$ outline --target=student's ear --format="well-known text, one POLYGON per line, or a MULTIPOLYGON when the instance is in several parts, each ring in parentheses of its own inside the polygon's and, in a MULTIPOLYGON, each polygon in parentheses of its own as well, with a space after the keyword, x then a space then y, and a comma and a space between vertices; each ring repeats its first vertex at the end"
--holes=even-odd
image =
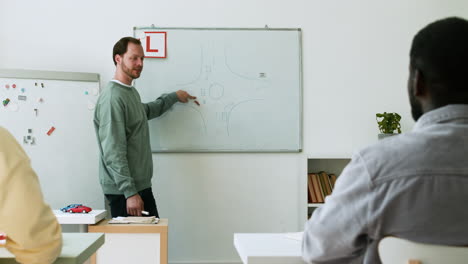
POLYGON ((412 83, 413 91, 414 95, 419 97, 428 95, 427 94, 427 88, 425 79, 423 73, 418 69, 414 69, 414 72, 413 77, 411 81, 414 83, 412 83))

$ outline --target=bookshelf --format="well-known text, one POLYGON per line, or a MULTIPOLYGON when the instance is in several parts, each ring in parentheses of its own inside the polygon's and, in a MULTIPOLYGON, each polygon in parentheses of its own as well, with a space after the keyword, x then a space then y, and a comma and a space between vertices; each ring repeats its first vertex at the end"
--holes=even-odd
MULTIPOLYGON (((325 171, 329 174, 334 174, 339 177, 345 166, 350 162, 351 158, 321 158, 307 157, 307 174, 312 173, 316 173, 321 171, 325 171)), ((322 203, 307 203, 307 219, 312 215, 314 209, 324 204, 322 203)), ((306 188, 308 193, 309 178, 306 174, 307 182, 306 188)), ((308 199, 307 194, 305 199, 308 199)))

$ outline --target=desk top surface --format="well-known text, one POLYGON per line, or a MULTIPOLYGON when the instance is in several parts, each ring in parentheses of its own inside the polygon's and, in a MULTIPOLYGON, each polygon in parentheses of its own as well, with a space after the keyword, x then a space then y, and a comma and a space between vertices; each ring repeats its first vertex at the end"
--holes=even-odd
POLYGON ((60 210, 53 210, 54 213, 58 220, 59 224, 95 224, 101 220, 107 215, 107 211, 105 210, 92 210, 91 212, 87 213, 73 213, 63 212, 60 210))
POLYGON ((160 219, 158 224, 109 224, 110 219, 103 220, 96 224, 88 226, 88 232, 111 233, 167 233, 168 229, 168 219, 160 219))
POLYGON ((303 264, 301 248, 303 243, 299 240, 293 239, 291 235, 287 235, 292 233, 238 233, 234 235, 234 245, 244 264, 267 263, 278 263, 303 264))
MULTIPOLYGON (((92 256, 104 243, 104 234, 100 233, 62 233, 63 242, 62 251, 60 255, 54 264, 81 264, 92 256)), ((0 248, 0 262, 6 264, 18 264, 14 259, 14 255, 9 252, 6 248, 0 248)))

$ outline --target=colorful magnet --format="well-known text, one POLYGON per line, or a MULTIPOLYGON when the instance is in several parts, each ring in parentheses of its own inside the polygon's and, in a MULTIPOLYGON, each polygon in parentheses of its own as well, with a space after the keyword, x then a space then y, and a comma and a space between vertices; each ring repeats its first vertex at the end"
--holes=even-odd
POLYGON ((8 98, 3 101, 3 105, 6 107, 10 102, 10 99, 8 98))
POLYGON ((55 127, 52 126, 47 133, 48 137, 49 136, 54 132, 55 128, 55 127))
POLYGON ((16 88, 16 84, 14 84, 13 83, 12 88, 16 88))

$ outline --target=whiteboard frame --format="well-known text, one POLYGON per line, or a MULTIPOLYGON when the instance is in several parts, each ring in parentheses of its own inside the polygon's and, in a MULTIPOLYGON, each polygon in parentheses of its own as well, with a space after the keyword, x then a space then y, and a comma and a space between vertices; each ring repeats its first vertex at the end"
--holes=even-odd
POLYGON ((96 82, 100 82, 100 78, 99 74, 93 73, 70 72, 48 71, 37 70, 15 69, 0 69, 0 78, 32 79, 54 80, 65 81, 75 81, 96 82))
MULTIPOLYGON (((258 31, 298 31, 299 43, 299 91, 299 148, 294 150, 283 150, 279 149, 275 150, 160 150, 156 151, 152 149, 152 153, 299 153, 303 151, 303 68, 302 45, 302 32, 301 28, 269 28, 267 25, 263 28, 243 28, 213 27, 212 28, 204 27, 199 28, 195 27, 157 27, 152 25, 150 26, 137 26, 133 27, 133 37, 136 37, 136 31, 139 30, 205 30, 210 31, 225 30, 258 31)), ((155 60, 159 58, 151 58, 155 60)))

